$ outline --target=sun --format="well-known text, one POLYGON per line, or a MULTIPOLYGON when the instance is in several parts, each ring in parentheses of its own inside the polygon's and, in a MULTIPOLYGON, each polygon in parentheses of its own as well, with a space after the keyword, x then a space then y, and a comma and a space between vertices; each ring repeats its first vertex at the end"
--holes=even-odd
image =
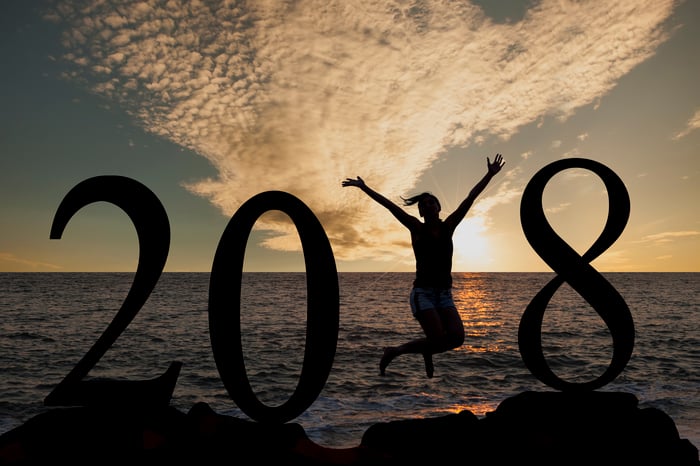
POLYGON ((453 260, 453 271, 457 272, 464 271, 478 271, 485 270, 490 263, 489 242, 485 235, 487 229, 484 224, 482 219, 476 218, 472 218, 470 221, 462 222, 456 229, 453 236, 454 249, 453 260))

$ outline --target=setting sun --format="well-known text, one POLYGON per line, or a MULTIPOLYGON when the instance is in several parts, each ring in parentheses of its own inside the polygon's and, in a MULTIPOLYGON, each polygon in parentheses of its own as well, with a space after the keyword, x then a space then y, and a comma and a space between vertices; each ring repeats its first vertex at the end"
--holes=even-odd
POLYGON ((490 261, 490 253, 489 240, 485 237, 486 231, 482 218, 472 217, 467 221, 460 224, 455 231, 453 238, 454 242, 454 271, 473 271, 486 269, 490 261))

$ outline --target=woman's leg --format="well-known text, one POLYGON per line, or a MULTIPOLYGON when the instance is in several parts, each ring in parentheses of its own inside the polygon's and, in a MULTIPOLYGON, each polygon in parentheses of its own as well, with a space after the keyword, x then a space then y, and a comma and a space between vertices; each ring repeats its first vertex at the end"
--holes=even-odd
POLYGON ((418 319, 426 335, 426 339, 421 347, 421 352, 424 359, 426 374, 429 378, 433 378, 434 368, 432 355, 460 347, 464 341, 464 326, 458 311, 453 307, 436 310, 424 311, 418 319))
MULTIPOLYGON (((417 290, 413 289, 411 295, 412 309, 427 338, 416 339, 396 347, 385 347, 380 363, 380 374, 384 376, 386 368, 395 357, 409 353, 419 353, 423 355, 426 373, 429 378, 433 377, 434 367, 432 358, 433 354, 460 347, 464 341, 464 326, 458 311, 454 306, 450 291, 443 292, 438 301, 444 306, 437 309, 431 307, 414 294, 417 290)), ((423 289, 419 293, 426 293, 423 289)))
POLYGON ((433 377, 434 368, 432 358, 432 353, 427 339, 423 338, 423 339, 414 340, 397 347, 385 347, 383 355, 380 361, 380 374, 385 375, 386 368, 393 359, 401 354, 414 353, 420 353, 423 355, 426 373, 429 378, 433 377))
POLYGON ((380 370, 380 375, 385 375, 386 368, 393 359, 402 353, 398 352, 400 347, 385 347, 379 366, 380 370))
POLYGON ((418 320, 427 338, 416 339, 396 347, 385 347, 383 355, 380 361, 380 374, 384 376, 386 368, 394 358, 403 354, 415 353, 419 353, 423 355, 427 377, 432 377, 434 369, 432 359, 432 354, 436 352, 440 352, 445 350, 439 350, 445 331, 443 327, 443 320, 438 312, 434 308, 421 311, 418 320))
POLYGON ((460 315, 456 308, 452 307, 441 309, 438 312, 442 322, 443 333, 441 340, 442 351, 458 348, 464 343, 465 332, 463 323, 460 315))

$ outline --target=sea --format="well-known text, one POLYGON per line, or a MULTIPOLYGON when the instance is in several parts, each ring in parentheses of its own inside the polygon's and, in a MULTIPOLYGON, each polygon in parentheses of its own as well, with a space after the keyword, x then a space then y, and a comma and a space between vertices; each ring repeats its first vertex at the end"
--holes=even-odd
MULTIPOLYGON (((310 406, 290 422, 301 424, 310 439, 325 447, 342 448, 358 446, 366 429, 377 422, 434 417, 467 410, 482 418, 504 400, 524 391, 554 391, 531 373, 523 362, 517 342, 520 318, 535 294, 553 278, 555 273, 454 273, 454 297, 467 332, 462 348, 434 355, 435 377, 426 377, 422 355, 404 354, 393 361, 383 377, 377 368, 384 347, 424 336, 417 321, 412 317, 408 301, 413 274, 400 272, 339 272, 339 326, 334 361, 324 387, 310 406)), ((38 414, 54 408, 44 405, 44 399, 95 343, 120 308, 133 282, 134 273, 0 273, 0 434, 11 430, 38 414)), ((601 273, 625 301, 633 318, 635 334, 632 356, 618 376, 598 390, 633 393, 642 407, 656 407, 672 417, 680 436, 700 448, 700 273, 618 273, 601 273)), ((183 362, 170 405, 186 413, 195 403, 204 402, 220 414, 249 419, 226 390, 215 364, 210 338, 208 302, 210 273, 163 273, 144 305, 89 373, 87 377, 135 380, 160 376, 174 360, 183 362)), ((304 357, 308 301, 305 272, 245 272, 240 283, 231 283, 231 289, 241 286, 240 311, 241 342, 246 371, 256 398, 269 407, 285 403, 297 387, 304 357)), ((547 305, 541 328, 543 353, 555 374, 565 381, 583 382, 595 379, 609 366, 612 354, 611 334, 605 323, 586 299, 564 282, 547 305)))

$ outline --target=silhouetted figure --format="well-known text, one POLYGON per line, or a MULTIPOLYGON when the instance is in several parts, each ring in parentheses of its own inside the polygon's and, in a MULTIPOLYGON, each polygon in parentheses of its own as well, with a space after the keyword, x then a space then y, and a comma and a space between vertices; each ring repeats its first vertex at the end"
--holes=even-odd
POLYGON ((353 186, 359 188, 374 200, 389 210, 410 231, 412 244, 416 262, 416 275, 410 295, 410 302, 413 315, 419 322, 426 336, 395 347, 386 347, 380 362, 380 373, 384 376, 386 368, 395 357, 408 353, 419 353, 423 355, 427 377, 432 377, 434 371, 432 355, 460 347, 464 340, 464 327, 452 297, 452 278, 451 274, 453 247, 452 237, 456 228, 465 216, 475 200, 488 184, 493 176, 499 172, 504 164, 501 154, 497 154, 492 163, 487 156, 487 173, 472 189, 456 210, 443 221, 439 216, 441 207, 438 199, 430 193, 425 192, 403 200, 406 207, 417 203, 419 212, 424 222, 409 214, 396 204, 366 185, 359 175, 356 179, 348 178, 342 182, 342 187, 353 186))

